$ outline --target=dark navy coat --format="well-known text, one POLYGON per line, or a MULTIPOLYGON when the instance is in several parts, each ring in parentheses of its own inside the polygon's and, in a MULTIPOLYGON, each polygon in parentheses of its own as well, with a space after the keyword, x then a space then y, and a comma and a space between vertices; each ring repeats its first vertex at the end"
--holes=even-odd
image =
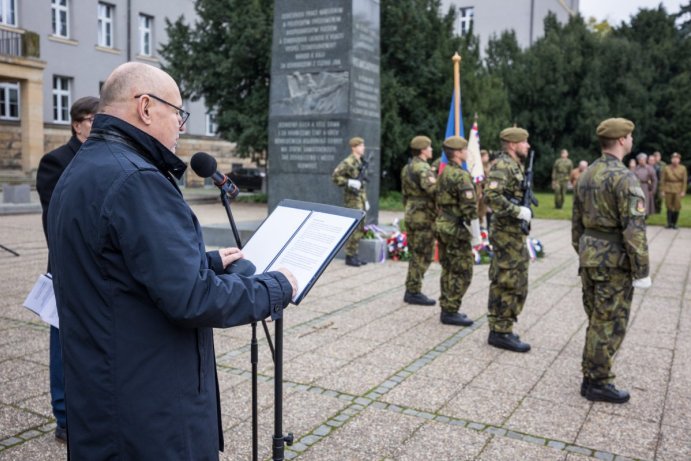
POLYGON ((278 317, 291 298, 291 287, 284 275, 276 272, 250 277, 224 274, 218 252, 206 254, 198 221, 179 191, 170 173, 180 177, 186 166, 157 140, 118 118, 100 114, 95 119, 90 136, 61 177, 53 193, 48 216, 48 230, 56 296, 58 301, 65 373, 69 452, 72 460, 216 460, 223 445, 212 328, 245 324, 271 316, 278 317))

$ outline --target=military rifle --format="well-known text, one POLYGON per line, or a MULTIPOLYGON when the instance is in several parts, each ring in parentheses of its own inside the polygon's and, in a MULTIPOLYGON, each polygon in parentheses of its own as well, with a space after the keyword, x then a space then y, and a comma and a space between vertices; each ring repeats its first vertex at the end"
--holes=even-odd
POLYGON ((367 175, 369 166, 372 159, 372 151, 365 157, 364 155, 361 160, 361 164, 358 176, 359 177, 355 178, 363 183, 368 181, 367 175))
MULTIPOLYGON (((528 208, 532 211, 531 205, 537 207, 539 203, 533 192, 533 174, 534 150, 531 150, 529 154, 528 165, 526 169, 522 186, 523 194, 523 198, 520 205, 528 208)), ((531 226, 529 221, 522 220, 520 226, 522 233, 529 236, 531 226)))

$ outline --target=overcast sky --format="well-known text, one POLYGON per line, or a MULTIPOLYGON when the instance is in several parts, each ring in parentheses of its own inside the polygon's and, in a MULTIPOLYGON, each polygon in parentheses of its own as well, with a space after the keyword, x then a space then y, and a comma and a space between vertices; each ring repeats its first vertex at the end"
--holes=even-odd
POLYGON ((616 26, 623 21, 628 21, 632 15, 636 14, 640 8, 655 9, 661 2, 669 14, 678 12, 682 3, 686 4, 687 0, 579 0, 579 6, 581 14, 586 19, 593 16, 599 21, 607 19, 610 25, 616 26))

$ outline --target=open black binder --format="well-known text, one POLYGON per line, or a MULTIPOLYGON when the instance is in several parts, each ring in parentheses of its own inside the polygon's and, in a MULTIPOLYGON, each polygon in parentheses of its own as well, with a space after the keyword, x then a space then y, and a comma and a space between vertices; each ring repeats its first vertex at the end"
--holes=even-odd
POLYGON ((287 199, 283 199, 264 221, 243 248, 244 256, 257 267, 256 273, 261 273, 284 267, 290 270, 298 280, 298 291, 292 302, 299 304, 365 216, 365 212, 361 210, 287 199))

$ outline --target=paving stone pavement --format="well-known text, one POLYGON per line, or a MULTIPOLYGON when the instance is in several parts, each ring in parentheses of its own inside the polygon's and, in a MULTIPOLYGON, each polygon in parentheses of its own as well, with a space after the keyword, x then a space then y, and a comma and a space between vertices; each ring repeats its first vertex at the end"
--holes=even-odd
MULTIPOLYGON (((461 309, 477 322, 467 329, 439 324, 439 307, 410 306, 402 302, 407 264, 392 261, 352 269, 336 259, 300 306, 290 306, 285 313, 284 394, 283 431, 295 433, 295 445, 286 448, 286 458, 304 461, 353 460, 628 460, 691 460, 691 289, 691 231, 649 227, 653 288, 635 293, 629 331, 615 364, 618 384, 632 392, 631 402, 621 405, 591 403, 579 396, 581 354, 586 322, 582 307, 576 256, 570 245, 570 222, 537 220, 532 233, 545 245, 546 257, 531 264, 529 298, 517 326, 521 337, 533 345, 531 353, 520 355, 487 347, 486 305, 488 289, 487 266, 475 266, 474 277, 461 309)), ((48 327, 20 305, 39 273, 45 269, 47 254, 39 214, 0 216, 0 243, 21 253, 18 258, 0 249, 0 460, 65 460, 65 446, 54 440, 48 381, 48 327)), ((250 327, 217 330, 215 336, 226 446, 221 460, 251 460, 250 327)), ((260 340, 259 385, 259 459, 270 459, 273 424, 273 367, 265 339, 260 340)), ((224 223, 225 213, 218 203, 192 205, 202 223, 224 223)), ((267 212, 263 205, 237 205, 234 211, 237 221, 261 218, 267 212)), ((440 266, 434 263, 426 277, 423 292, 438 298, 440 266)), ((389 223, 396 214, 381 213, 380 222, 389 223)))

